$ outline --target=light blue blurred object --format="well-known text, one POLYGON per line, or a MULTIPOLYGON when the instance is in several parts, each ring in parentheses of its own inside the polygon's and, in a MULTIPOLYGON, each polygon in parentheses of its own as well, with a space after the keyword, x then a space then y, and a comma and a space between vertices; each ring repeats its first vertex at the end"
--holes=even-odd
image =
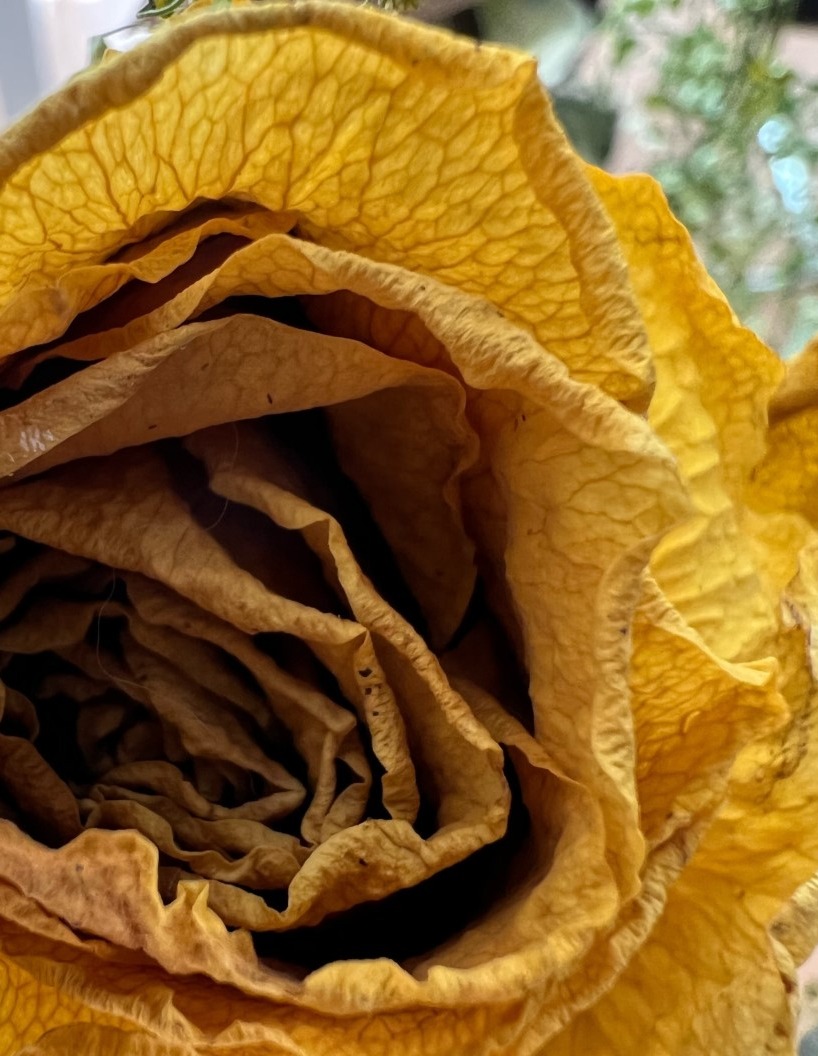
POLYGON ((775 159, 770 162, 770 167, 775 185, 780 195, 785 209, 794 214, 804 214, 810 205, 810 171, 804 159, 798 155, 789 155, 784 157, 775 159))
POLYGON ((811 1029, 801 1040, 798 1049, 798 1056, 818 1056, 818 1027, 811 1029))

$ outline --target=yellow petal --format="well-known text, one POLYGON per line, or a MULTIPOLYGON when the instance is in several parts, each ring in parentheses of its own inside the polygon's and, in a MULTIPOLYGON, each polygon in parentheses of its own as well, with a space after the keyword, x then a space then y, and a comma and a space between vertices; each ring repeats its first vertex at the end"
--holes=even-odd
POLYGON ((781 361, 752 332, 741 326, 729 306, 700 263, 688 233, 670 212, 659 185, 646 176, 614 177, 592 167, 587 170, 616 228, 647 329, 656 368, 657 387, 650 409, 651 422, 675 453, 701 512, 720 509, 722 491, 738 499, 748 474, 763 453, 767 404, 784 371, 781 361))
POLYGON ((671 214, 657 184, 648 177, 633 176, 617 179, 595 169, 587 170, 616 227, 650 340, 656 371, 656 391, 648 412, 652 426, 674 453, 699 516, 668 535, 651 558, 651 567, 664 592, 687 620, 722 657, 741 660, 759 655, 777 629, 777 593, 769 597, 753 544, 736 503, 740 502, 751 471, 764 451, 767 404, 784 371, 779 360, 756 336, 738 324, 726 301, 704 271, 686 231, 671 214))
POLYGON ((766 513, 772 511, 792 511, 804 516, 814 527, 818 522, 818 418, 818 339, 809 344, 788 367, 787 374, 770 407, 771 425, 765 457, 755 468, 747 493, 747 501, 755 508, 766 513))
POLYGON ((67 267, 99 263, 159 213, 180 212, 200 198, 240 197, 277 212, 293 212, 310 238, 404 266, 490 298, 512 319, 526 326, 579 377, 596 382, 619 397, 644 403, 650 375, 641 325, 627 287, 612 232, 578 162, 554 123, 531 60, 499 49, 483 49, 366 11, 315 3, 299 7, 255 6, 179 21, 155 36, 135 57, 126 55, 85 74, 16 128, 0 150, 0 208, 5 236, 0 251, 0 300, 57 282, 67 267))
MULTIPOLYGON (((769 351, 737 322, 696 259, 688 237, 670 216, 656 186, 641 176, 617 181, 598 172, 592 176, 618 228, 656 357, 657 391, 649 413, 655 428, 676 454, 698 514, 668 534, 651 557, 651 568, 666 595, 711 648, 722 657, 751 660, 771 653, 778 663, 780 729, 768 733, 751 721, 728 776, 706 786, 719 809, 669 896, 666 908, 649 942, 634 957, 612 994, 576 1023, 555 1052, 572 1052, 571 1045, 599 1045, 631 1004, 633 1010, 621 1051, 710 1053, 714 1036, 725 1053, 765 1046, 769 1052, 791 1052, 790 980, 787 964, 768 933, 783 903, 815 870, 817 811, 806 789, 810 779, 815 723, 803 632, 814 624, 814 609, 792 598, 796 626, 782 616, 781 596, 800 564, 804 568, 811 536, 801 497, 802 450, 783 424, 790 409, 796 418, 808 402, 810 366, 803 367, 783 385, 780 412, 773 399, 770 412, 783 420, 766 433, 767 406, 784 370, 769 351), (669 1009, 664 1026, 658 979, 691 1010, 682 1023, 669 1009), (718 954, 706 943, 721 935, 718 954)), ((707 740, 708 748, 736 729, 737 710, 728 695, 707 740)), ((699 754, 685 766, 684 796, 696 793, 699 754)), ((682 722, 691 738, 702 716, 691 693, 692 713, 682 722)), ((661 744, 678 765, 692 740, 675 750, 663 736, 661 744)), ((663 668, 655 651, 648 658, 663 668)))
POLYGON ((761 1052, 784 1056, 793 1052, 792 979, 782 980, 766 928, 740 911, 744 892, 740 884, 689 865, 671 889, 664 911, 647 941, 636 951, 612 990, 585 1013, 578 1016, 560 1037, 542 1051, 549 1056, 574 1056, 586 1052, 625 1056, 638 1051, 650 1056, 712 1056, 715 1038, 719 1053, 735 1056, 761 1052))
POLYGON ((72 1053, 82 1052, 88 1056, 198 1056, 203 1050, 191 1046, 160 1041, 147 1033, 111 1028, 100 1028, 95 1025, 75 1025, 54 1029, 21 1051, 17 1056, 68 1056, 72 1053))
MULTIPOLYGON (((257 207, 239 206, 219 208, 212 205, 194 209, 154 237, 125 248, 105 263, 68 269, 53 286, 29 289, 25 298, 7 300, 0 312, 3 334, 0 355, 7 355, 21 348, 43 344, 61 336, 75 317, 102 303, 108 324, 139 318, 149 310, 155 298, 167 296, 170 290, 181 291, 202 274, 215 267, 233 250, 255 237, 292 227, 293 216, 272 214, 257 207)), ((49 356, 48 351, 26 360, 27 370, 49 356)), ((70 340, 77 341, 80 335, 74 332, 70 340)))
POLYGON ((42 1036, 60 1027, 82 1023, 116 1024, 124 1021, 121 1017, 94 1010, 83 998, 71 995, 52 985, 29 974, 19 963, 0 952, 0 1052, 7 1056, 15 1056, 29 1044, 35 1045, 42 1036))
POLYGON ((728 775, 738 751, 751 741, 782 726, 789 715, 777 687, 778 666, 772 658, 745 665, 729 665, 710 652, 648 580, 632 631, 633 649, 629 674, 636 741, 637 769, 642 829, 652 844, 659 844, 680 828, 694 829, 721 807, 726 792, 728 775))

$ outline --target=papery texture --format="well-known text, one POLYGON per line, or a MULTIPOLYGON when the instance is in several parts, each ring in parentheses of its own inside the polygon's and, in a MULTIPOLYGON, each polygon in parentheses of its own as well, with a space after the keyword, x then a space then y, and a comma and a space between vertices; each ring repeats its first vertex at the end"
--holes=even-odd
POLYGON ((0 971, 0 1053, 154 1056, 599 1055, 695 1056, 792 1051, 793 968, 813 920, 808 881, 818 867, 813 656, 816 552, 811 475, 814 348, 789 371, 731 313, 650 179, 616 179, 583 166, 564 141, 529 59, 364 10, 329 4, 239 4, 214 13, 202 2, 137 49, 77 78, 0 141, 0 533, 0 971))

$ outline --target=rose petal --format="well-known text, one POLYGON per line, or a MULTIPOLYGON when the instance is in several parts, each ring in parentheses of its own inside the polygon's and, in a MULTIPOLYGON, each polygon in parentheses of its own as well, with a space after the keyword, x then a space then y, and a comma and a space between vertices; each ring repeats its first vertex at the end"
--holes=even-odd
MULTIPOLYGON (((81 343, 83 324, 90 317, 94 322, 91 332, 132 321, 137 325, 140 318, 174 294, 182 292, 202 275, 217 267, 227 255, 250 239, 292 227, 293 217, 285 214, 274 215, 261 208, 238 205, 231 210, 212 205, 197 208, 157 236, 124 249, 108 262, 70 270, 48 289, 37 288, 24 298, 7 302, 0 315, 3 331, 0 354, 7 355, 20 349, 53 341, 69 330, 63 341, 69 345, 81 343), (77 328, 68 327, 78 316, 81 322, 77 328), (97 304, 103 304, 103 310, 89 313, 97 304)), ((10 372, 8 378, 21 380, 39 363, 53 357, 53 349, 25 357, 23 370, 10 372)))
POLYGON ((8 298, 36 273, 35 287, 84 261, 97 263, 129 239, 134 226, 156 212, 180 211, 200 198, 242 197, 274 211, 298 212, 302 228, 313 237, 430 275, 493 300, 582 376, 625 398, 644 402, 648 371, 640 321, 628 293, 610 229, 578 162, 551 118, 531 60, 497 49, 481 49, 371 14, 316 4, 299 8, 247 7, 179 22, 140 49, 138 68, 128 55, 102 65, 64 90, 62 96, 21 124, 0 155, 0 212, 9 219, 0 259, 0 295, 8 298), (184 84, 188 106, 167 87, 184 84))

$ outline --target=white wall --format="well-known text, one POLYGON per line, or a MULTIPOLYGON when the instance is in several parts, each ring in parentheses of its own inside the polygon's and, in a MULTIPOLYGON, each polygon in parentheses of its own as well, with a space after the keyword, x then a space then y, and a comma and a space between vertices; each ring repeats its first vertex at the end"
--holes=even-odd
POLYGON ((10 117, 30 106, 37 97, 39 90, 39 85, 30 30, 28 0, 0 0, 0 96, 3 102, 2 109, 10 117))
POLYGON ((136 12, 142 5, 141 0, 0 0, 3 18, 0 22, 0 125, 17 116, 88 64, 90 38, 132 22, 136 12))

